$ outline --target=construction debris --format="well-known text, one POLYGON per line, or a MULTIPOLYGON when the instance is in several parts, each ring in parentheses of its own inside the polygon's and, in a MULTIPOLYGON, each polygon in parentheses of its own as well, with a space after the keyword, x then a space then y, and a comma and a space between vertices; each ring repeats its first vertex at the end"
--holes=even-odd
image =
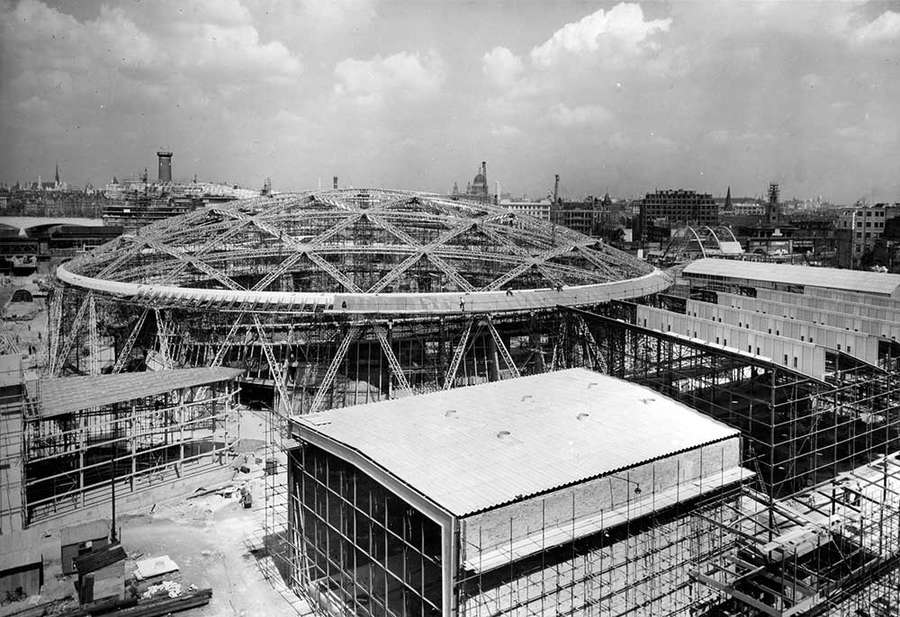
POLYGON ((145 559, 136 562, 135 577, 139 580, 150 578, 179 570, 179 566, 167 555, 145 559))

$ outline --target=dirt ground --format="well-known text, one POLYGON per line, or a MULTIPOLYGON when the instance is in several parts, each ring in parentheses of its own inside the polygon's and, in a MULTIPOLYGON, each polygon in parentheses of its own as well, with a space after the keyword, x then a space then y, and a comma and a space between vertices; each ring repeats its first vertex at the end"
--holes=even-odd
MULTIPOLYGON (((128 555, 125 565, 126 584, 133 574, 136 560, 167 555, 179 566, 179 570, 139 584, 142 593, 151 582, 175 581, 184 587, 211 588, 213 592, 209 605, 178 613, 190 617, 252 617, 256 616, 289 617, 309 613, 308 607, 281 584, 273 584, 262 575, 267 558, 261 549, 265 514, 264 460, 265 456, 265 424, 261 412, 245 410, 241 423, 241 436, 233 466, 210 478, 208 489, 225 487, 215 493, 173 499, 124 514, 120 513, 117 519, 121 542, 128 555), (249 488, 252 496, 252 508, 244 508, 240 500, 242 486, 249 488), (249 474, 239 470, 241 466, 249 467, 249 474)), ((58 530, 51 530, 38 539, 45 563, 45 583, 41 594, 19 602, 0 605, 0 617, 10 615, 38 604, 55 601, 55 610, 75 604, 74 577, 61 575, 59 537, 58 530)))
POLYGON ((132 560, 167 554, 180 566, 179 574, 162 576, 163 580, 175 580, 186 586, 193 584, 200 588, 213 588, 213 594, 209 605, 183 613, 187 616, 247 616, 260 615, 289 617, 298 614, 264 577, 256 558, 251 551, 251 538, 258 534, 263 524, 263 488, 260 480, 254 480, 254 508, 244 509, 236 497, 228 498, 216 495, 172 504, 149 515, 130 516, 122 521, 122 541, 132 560))
POLYGON ((200 588, 213 588, 210 605, 181 613, 188 617, 250 617, 254 616, 291 617, 298 615, 297 600, 287 601, 265 577, 258 559, 265 518, 264 453, 265 424, 261 413, 247 410, 242 417, 241 428, 240 456, 234 460, 235 466, 245 465, 250 468, 250 474, 235 472, 230 484, 234 489, 230 496, 215 494, 174 500, 151 508, 152 512, 134 513, 120 518, 121 540, 130 557, 126 565, 126 574, 133 571, 132 561, 167 554, 181 568, 177 574, 163 576, 161 580, 176 580, 186 587, 192 584, 200 588), (240 500, 239 487, 246 484, 252 493, 252 508, 244 508, 240 500))

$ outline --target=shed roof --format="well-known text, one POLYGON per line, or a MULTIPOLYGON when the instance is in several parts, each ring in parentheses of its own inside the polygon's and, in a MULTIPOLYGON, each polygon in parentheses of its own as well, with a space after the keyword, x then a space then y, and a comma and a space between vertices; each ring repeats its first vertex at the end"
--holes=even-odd
POLYGON ((126 559, 127 555, 123 547, 118 544, 103 547, 78 556, 74 560, 75 570, 82 575, 94 572, 110 565, 126 559))
POLYGON ((645 387, 583 369, 573 369, 365 405, 356 406, 292 418, 301 437, 327 447, 328 438, 353 449, 440 506, 460 517, 728 438, 737 438, 739 432, 645 387))
POLYGON ((52 416, 100 406, 143 398, 179 389, 215 383, 234 379, 242 373, 242 369, 221 368, 193 368, 93 376, 82 376, 44 379, 37 382, 38 393, 32 393, 39 397, 41 416, 52 416))
POLYGON ((683 275, 717 276, 735 279, 744 279, 796 285, 819 287, 882 295, 900 299, 900 274, 896 274, 794 265, 711 258, 703 258, 688 264, 683 271, 683 275))

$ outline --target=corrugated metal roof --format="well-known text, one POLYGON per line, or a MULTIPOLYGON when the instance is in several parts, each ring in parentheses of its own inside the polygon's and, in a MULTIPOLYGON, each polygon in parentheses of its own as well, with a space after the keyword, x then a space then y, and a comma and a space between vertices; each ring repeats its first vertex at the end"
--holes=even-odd
POLYGON ((900 298, 900 274, 896 274, 794 265, 710 258, 704 258, 688 264, 683 271, 683 275, 706 275, 755 280, 786 284, 809 286, 876 294, 900 298))
POLYGON ((182 388, 191 387, 234 379, 242 373, 242 369, 224 368, 193 368, 109 375, 69 377, 44 379, 37 382, 41 416, 52 416, 84 409, 156 395, 182 388))
POLYGON ((349 446, 455 515, 462 516, 729 437, 737 437, 739 432, 644 387, 583 369, 573 369, 359 406, 292 418, 301 434, 318 433, 349 446))

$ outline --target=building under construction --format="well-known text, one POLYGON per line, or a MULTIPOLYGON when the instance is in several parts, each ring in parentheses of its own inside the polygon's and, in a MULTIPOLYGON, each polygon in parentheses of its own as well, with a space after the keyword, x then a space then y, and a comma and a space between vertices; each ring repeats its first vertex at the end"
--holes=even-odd
POLYGON ((757 474, 735 503, 695 509, 694 516, 715 525, 731 540, 731 550, 695 564, 694 578, 721 595, 712 615, 897 615, 900 607, 897 567, 900 560, 900 463, 900 378, 897 347, 900 276, 704 258, 686 266, 676 287, 638 303, 614 303, 601 314, 577 313, 597 342, 603 368, 611 374, 649 387, 742 431, 744 465, 757 474))
POLYGON ((571 369, 433 394, 296 417, 290 427, 298 446, 289 452, 290 528, 296 549, 291 582, 328 614, 383 615, 685 615, 720 594, 692 578, 691 563, 717 559, 730 545, 715 523, 685 516, 699 504, 722 500, 714 511, 731 518, 724 504, 736 507, 735 489, 753 473, 740 467, 740 432, 642 387, 583 369, 571 369))
MULTIPOLYGON (((892 277, 742 262, 702 260, 685 267, 676 286, 667 275, 585 236, 489 205, 393 191, 341 190, 272 197, 208 206, 126 236, 60 268, 61 286, 51 301, 51 367, 54 374, 104 370, 97 348, 106 340, 116 351, 111 368, 228 367, 243 369, 242 394, 272 403, 272 448, 294 448, 289 427, 310 459, 272 454, 293 471, 290 485, 281 472, 267 476, 267 537, 289 583, 317 607, 352 606, 358 614, 774 615, 893 615, 900 605, 894 571, 899 552, 897 463, 900 393, 896 331, 899 283, 892 277), (580 528, 585 513, 577 496, 567 516, 538 520, 534 508, 593 477, 614 472, 625 484, 606 483, 613 502, 647 460, 639 454, 577 477, 556 478, 502 500, 488 494, 506 465, 537 478, 570 462, 535 455, 524 462, 502 457, 536 442, 532 426, 494 427, 488 417, 506 418, 474 389, 437 391, 497 381, 579 367, 645 387, 656 392, 608 406, 630 416, 588 435, 609 432, 603 453, 616 452, 633 434, 653 443, 661 426, 670 434, 691 407, 725 435, 735 456, 720 454, 715 489, 689 496, 688 483, 637 480, 642 491, 624 499, 625 516, 599 525, 580 528), (477 509, 457 508, 381 455, 406 451, 427 437, 465 445, 419 472, 439 484, 441 466, 459 460, 452 477, 469 494, 483 461, 495 457, 477 509), (382 479, 434 516, 420 517, 382 492, 383 504, 362 506, 352 489, 382 479), (373 415, 384 411, 403 431, 356 420, 356 428, 380 437, 338 432, 344 413, 373 415), (454 416, 474 416, 484 408, 487 433, 452 432, 454 416), (657 397, 672 409, 672 419, 640 423, 640 410, 657 397), (644 497, 662 498, 673 490, 677 497, 660 508, 630 512, 644 497), (435 523, 440 544, 424 544, 425 529, 435 523), (529 505, 530 513, 508 514, 508 503, 529 505), (454 540, 442 525, 471 532, 454 540), (468 392, 475 398, 457 406, 453 397, 468 392), (489 528, 488 540, 474 540, 478 528, 489 528), (402 397, 429 393, 414 405, 402 397)), ((577 442, 579 425, 601 413, 557 383, 545 387, 561 422, 573 412, 578 424, 559 425, 560 449, 577 442)), ((531 377, 507 384, 522 395, 503 404, 525 418, 537 413, 527 396, 531 377)), ((703 439, 653 454, 678 468, 680 456, 709 445, 703 439)), ((596 401, 614 400, 606 390, 596 401)))
POLYGON ((78 513, 80 518, 116 499, 122 508, 140 503, 141 496, 155 489, 177 485, 187 486, 196 478, 230 464, 230 451, 239 434, 234 408, 238 389, 235 380, 241 370, 197 368, 114 375, 37 378, 1 388, 0 443, 0 536, 40 523, 78 513))
POLYGON ((51 373, 102 371, 90 349, 100 339, 116 346, 115 372, 134 361, 150 359, 154 366, 231 366, 245 369, 244 391, 279 394, 279 408, 301 413, 484 382, 562 366, 564 354, 558 306, 596 307, 612 300, 642 297, 665 289, 672 282, 665 274, 599 241, 499 207, 414 193, 368 190, 341 190, 259 198, 209 206, 147 227, 136 234, 123 236, 86 256, 64 264, 57 273, 61 284, 51 303, 51 373))

